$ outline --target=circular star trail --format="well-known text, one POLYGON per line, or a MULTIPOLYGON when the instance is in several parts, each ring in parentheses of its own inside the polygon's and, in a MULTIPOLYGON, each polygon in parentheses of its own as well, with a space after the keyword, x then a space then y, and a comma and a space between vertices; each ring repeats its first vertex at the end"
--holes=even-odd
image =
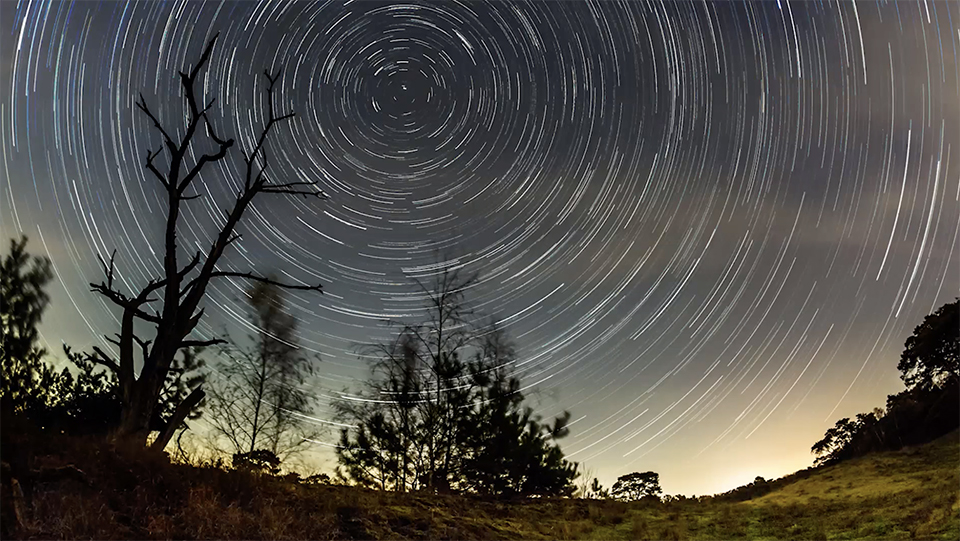
MULTIPOLYGON (((607 481, 640 467, 660 472, 668 493, 724 490, 760 475, 776 476, 809 464, 809 445, 837 418, 882 405, 884 395, 899 390, 896 363, 904 340, 927 313, 958 295, 957 247, 960 224, 960 10, 954 2, 372 2, 3 2, 0 130, 3 140, 0 215, 4 238, 26 232, 33 250, 51 256, 59 283, 43 332, 47 342, 110 346, 99 335, 116 327, 116 314, 86 286, 98 273, 96 255, 116 250, 121 283, 134 288, 161 272, 156 252, 165 205, 142 160, 160 137, 133 104, 141 92, 166 126, 182 126, 183 105, 176 73, 196 60, 208 39, 221 34, 201 82, 207 99, 216 98, 212 122, 248 150, 267 115, 262 72, 282 70, 274 106, 298 114, 268 145, 268 172, 276 179, 315 181, 330 200, 261 196, 242 223, 243 238, 228 256, 229 266, 323 284, 326 295, 291 294, 302 346, 323 356, 315 385, 318 420, 330 420, 330 400, 368 374, 353 345, 388 336, 383 320, 416 317, 420 308, 407 278, 430 275, 439 261, 483 274, 472 294, 477 309, 502 320, 519 345, 518 369, 540 414, 571 410, 576 421, 562 448, 607 481)), ((202 198, 189 202, 179 231, 185 250, 207 245, 238 185, 243 162, 237 153, 197 179, 202 198)), ((223 281, 211 290, 203 334, 246 333, 242 283, 223 281)))

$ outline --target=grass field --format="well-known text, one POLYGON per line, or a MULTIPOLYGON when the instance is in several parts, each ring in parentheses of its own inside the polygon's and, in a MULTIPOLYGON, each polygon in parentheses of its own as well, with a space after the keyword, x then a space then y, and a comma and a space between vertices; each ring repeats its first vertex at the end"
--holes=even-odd
POLYGON ((960 540, 960 436, 955 432, 930 444, 901 451, 872 455, 815 470, 806 478, 785 479, 785 485, 759 498, 737 503, 694 502, 643 509, 630 509, 622 525, 595 529, 588 537, 595 539, 934 539, 960 540))
MULTIPOLYGON (((777 483, 778 488, 760 498, 734 503, 710 499, 659 504, 588 500, 498 501, 473 497, 382 493, 349 487, 310 486, 214 468, 171 464, 160 458, 131 460, 118 453, 87 444, 34 450, 39 464, 64 465, 68 454, 86 478, 35 484, 22 513, 22 528, 7 535, 20 538, 101 539, 196 538, 211 539, 814 539, 960 539, 960 437, 956 432, 926 446, 870 456, 793 475, 777 483)), ((11 527, 11 493, 4 482, 4 527, 11 527)))

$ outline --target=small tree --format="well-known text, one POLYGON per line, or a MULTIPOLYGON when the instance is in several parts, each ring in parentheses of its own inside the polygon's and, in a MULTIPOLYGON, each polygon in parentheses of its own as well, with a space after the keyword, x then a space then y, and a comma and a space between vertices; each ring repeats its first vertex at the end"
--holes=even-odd
POLYGON ((519 379, 511 372, 516 353, 502 328, 495 324, 476 326, 464 292, 477 280, 475 276, 461 276, 454 268, 438 271, 430 287, 416 282, 423 294, 426 316, 424 322, 404 324, 393 340, 363 349, 375 359, 372 377, 361 396, 346 394, 337 405, 341 418, 354 427, 343 429, 337 453, 345 475, 360 484, 384 490, 464 490, 497 495, 571 495, 578 466, 566 460, 556 441, 568 434, 568 412, 548 425, 523 406, 519 379))
POLYGON ((593 478, 588 491, 586 497, 596 499, 610 499, 610 491, 604 488, 601 484, 597 478, 593 478))
POLYGON ((311 411, 311 399, 301 387, 314 372, 312 360, 302 354, 296 342, 297 320, 287 312, 283 292, 272 284, 258 283, 248 291, 256 334, 251 347, 246 348, 234 343, 223 349, 224 359, 218 366, 220 375, 212 384, 209 417, 216 434, 224 440, 236 456, 265 450, 280 458, 285 458, 302 446, 306 439, 316 437, 315 432, 302 416, 311 411))
POLYGON ((575 485, 576 488, 573 496, 582 499, 587 499, 591 498, 591 484, 594 479, 595 472, 592 468, 586 467, 581 472, 575 485))
POLYGON ((531 413, 522 408, 523 396, 520 390, 520 380, 512 374, 511 367, 516 360, 515 348, 499 325, 494 321, 487 331, 478 338, 479 347, 470 366, 472 381, 476 387, 474 394, 475 408, 467 424, 466 444, 470 449, 464 464, 465 475, 469 480, 470 488, 477 492, 497 495, 502 494, 519 493, 524 472, 523 459, 518 453, 531 413))
POLYGON ((926 316, 922 324, 916 327, 912 335, 905 341, 905 347, 898 365, 903 380, 909 389, 918 388, 929 389, 939 387, 950 381, 956 381, 960 375, 960 297, 953 302, 945 304, 933 313, 926 316))
POLYGON ((497 495, 546 496, 571 496, 577 488, 573 483, 578 474, 578 465, 566 460, 557 442, 569 433, 570 412, 565 412, 550 425, 534 415, 531 409, 523 406, 523 396, 519 379, 511 369, 516 361, 515 347, 504 330, 495 320, 480 331, 477 341, 478 348, 470 368, 475 391, 473 397, 474 409, 469 421, 466 440, 469 451, 464 462, 466 479, 475 491, 497 495))
MULTIPOLYGON (((512 461, 511 475, 513 484, 520 488, 514 492, 523 496, 571 496, 575 490, 574 481, 579 474, 577 463, 566 460, 557 441, 569 434, 570 413, 566 411, 554 420, 553 425, 544 423, 538 418, 531 418, 531 410, 527 407, 522 418, 526 423, 526 428, 521 437, 518 446, 511 446, 504 450, 505 454, 516 456, 518 460, 512 461)), ((505 493, 511 495, 512 490, 505 493)))
POLYGON ((626 501, 634 501, 649 497, 659 498, 662 490, 659 484, 659 474, 654 472, 649 471, 641 473, 636 472, 619 477, 611 489, 611 493, 614 498, 626 501))
POLYGON ((346 474, 360 484, 386 490, 406 491, 420 489, 426 466, 424 449, 426 442, 421 414, 424 388, 428 380, 420 370, 420 342, 412 332, 405 330, 398 334, 395 340, 363 348, 367 354, 377 359, 373 368, 374 379, 367 383, 371 401, 346 399, 336 404, 339 414, 346 420, 359 423, 351 440, 349 428, 341 430, 340 446, 337 451, 341 464, 346 470, 346 474))
POLYGON ((360 401, 349 395, 335 405, 340 417, 356 426, 356 430, 342 429, 341 445, 337 450, 342 466, 355 481, 385 490, 411 490, 426 489, 445 491, 461 482, 464 453, 463 443, 469 423, 471 386, 466 359, 475 335, 471 319, 472 313, 465 299, 466 291, 476 283, 476 275, 467 275, 447 266, 435 274, 428 285, 416 278, 412 280, 422 298, 425 316, 421 322, 402 324, 395 338, 386 342, 362 347, 360 352, 375 359, 372 376, 360 401))

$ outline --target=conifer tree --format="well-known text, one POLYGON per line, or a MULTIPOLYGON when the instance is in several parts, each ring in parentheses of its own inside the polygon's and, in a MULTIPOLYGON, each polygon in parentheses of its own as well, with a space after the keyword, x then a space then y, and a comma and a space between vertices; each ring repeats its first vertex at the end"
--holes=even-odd
POLYGON ((464 294, 476 280, 476 276, 462 276, 453 268, 438 272, 429 288, 417 283, 423 293, 427 317, 422 322, 402 325, 394 340, 365 348, 362 352, 375 358, 372 376, 359 396, 345 392, 337 407, 343 421, 355 427, 342 429, 337 454, 346 476, 361 485, 384 490, 460 490, 496 495, 572 495, 578 465, 566 460, 556 441, 568 434, 569 412, 547 424, 524 405, 519 379, 514 372, 515 348, 499 324, 477 325, 464 294))
POLYGON ((46 405, 49 392, 58 376, 42 359, 46 352, 39 344, 38 327, 50 300, 45 288, 54 275, 49 259, 29 255, 26 251, 27 238, 23 235, 18 239, 11 239, 9 253, 0 260, 0 403, 5 413, 25 412, 46 405))

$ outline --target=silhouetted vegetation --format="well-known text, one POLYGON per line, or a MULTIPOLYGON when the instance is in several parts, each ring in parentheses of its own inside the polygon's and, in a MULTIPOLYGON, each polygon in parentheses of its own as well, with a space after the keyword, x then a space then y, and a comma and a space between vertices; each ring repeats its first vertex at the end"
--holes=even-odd
POLYGON ((191 338, 203 316, 207 288, 213 280, 224 278, 239 278, 293 289, 320 291, 320 286, 282 283, 250 272, 224 269, 220 264, 225 251, 240 238, 237 228, 246 211, 258 196, 272 194, 323 196, 310 181, 276 182, 267 173, 267 140, 278 124, 290 119, 295 113, 277 113, 273 88, 282 74, 266 72, 266 116, 253 147, 243 150, 242 178, 234 179, 231 185, 239 187, 234 201, 227 207, 219 230, 210 235, 214 240, 206 251, 199 250, 185 263, 179 260, 184 247, 178 236, 180 217, 189 202, 204 195, 195 191, 194 181, 207 169, 215 167, 226 159, 235 142, 233 138, 222 138, 210 117, 214 101, 207 102, 197 88, 202 70, 209 60, 217 37, 213 37, 193 67, 179 73, 186 109, 184 126, 168 129, 153 112, 142 95, 136 105, 156 129, 162 140, 157 151, 147 151, 144 167, 159 184, 166 200, 164 238, 156 251, 162 254, 162 273, 137 291, 125 292, 115 280, 115 254, 107 261, 100 257, 104 276, 100 283, 91 283, 93 290, 120 309, 120 329, 115 338, 108 338, 116 347, 116 352, 105 352, 98 348, 90 359, 117 374, 120 402, 120 418, 112 434, 113 438, 126 440, 143 446, 152 432, 158 433, 151 444, 157 450, 165 448, 175 432, 206 396, 202 386, 196 386, 178 402, 161 427, 154 426, 155 412, 161 405, 165 384, 179 352, 187 348, 208 346, 223 343, 219 338, 191 338), (152 329, 153 339, 143 338, 141 326, 152 329), (156 159, 162 154, 168 159, 165 168, 156 159), (203 148, 213 145, 215 152, 205 152, 203 148))
POLYGON ((619 477, 612 487, 610 493, 612 497, 625 501, 634 501, 649 498, 659 500, 662 490, 659 483, 659 474, 650 471, 641 473, 637 472, 624 475, 619 477))
POLYGON ((775 481, 777 487, 763 497, 737 503, 714 498, 668 498, 664 503, 548 498, 504 500, 478 496, 374 491, 274 475, 264 469, 241 471, 208 461, 172 465, 162 454, 102 445, 102 441, 52 435, 39 436, 27 430, 17 430, 16 443, 30 448, 32 476, 20 477, 22 489, 16 496, 10 489, 9 469, 5 463, 0 534, 3 539, 552 539, 656 540, 775 539, 956 539, 960 533, 960 518, 956 512, 960 454, 957 433, 915 449, 873 455, 809 471, 804 476, 775 481))
POLYGON ((929 442, 960 427, 960 375, 957 370, 960 346, 960 299, 944 305, 926 317, 907 340, 898 368, 907 387, 902 393, 888 396, 885 410, 876 407, 872 412, 858 414, 854 419, 842 418, 810 449, 816 456, 815 465, 828 464, 880 451, 900 449, 904 447, 929 442))
POLYGON ((275 126, 293 115, 274 112, 273 92, 280 75, 267 73, 268 117, 253 148, 244 153, 245 172, 237 196, 210 248, 181 265, 177 229, 182 205, 201 195, 186 193, 205 167, 225 159, 235 140, 219 138, 194 87, 217 38, 213 38, 191 71, 179 73, 187 106, 186 126, 168 133, 141 97, 137 105, 162 135, 161 149, 147 154, 145 166, 168 195, 162 274, 131 295, 115 285, 115 261, 100 259, 105 279, 91 288, 121 309, 120 332, 106 338, 116 349, 81 352, 62 346, 70 367, 55 370, 40 344, 38 326, 50 301, 46 289, 53 275, 50 260, 27 254, 25 236, 12 241, 0 264, 0 417, 2 421, 2 537, 193 538, 489 538, 493 537, 674 539, 701 538, 955 537, 960 531, 956 497, 960 380, 960 298, 929 315, 907 340, 898 367, 907 389, 888 398, 885 408, 838 420, 812 448, 817 466, 771 482, 763 478, 715 497, 662 496, 657 472, 623 474, 608 492, 589 474, 575 487, 580 465, 566 459, 558 443, 569 433, 570 412, 545 421, 524 403, 515 347, 502 325, 481 318, 470 306, 469 292, 479 281, 455 265, 436 264, 426 283, 414 278, 426 314, 422 320, 400 322, 392 339, 364 347, 362 356, 373 361, 370 379, 359 393, 345 391, 335 408, 347 426, 340 434, 338 478, 281 471, 281 460, 315 434, 307 421, 311 397, 300 388, 314 369, 296 342, 296 320, 286 309, 283 289, 321 291, 318 285, 290 284, 249 272, 222 270, 217 266, 225 250, 240 238, 236 230, 247 208, 259 194, 319 195, 311 182, 274 183, 266 177, 265 143, 275 126), (202 318, 206 289, 212 280, 223 277, 250 279, 255 285, 248 290, 256 333, 249 348, 235 343, 222 349, 207 411, 217 435, 229 449, 209 460, 190 459, 181 449, 179 465, 162 452, 174 435, 202 414, 206 396, 203 348, 226 340, 191 337, 202 318), (217 151, 197 152, 194 140, 201 128, 217 151), (163 151, 169 161, 165 173, 154 162, 163 151), (149 341, 140 335, 145 327, 155 333, 149 341), (882 509, 863 517, 862 509, 882 509))
POLYGON ((797 472, 780 480, 773 481, 769 481, 758 475, 754 481, 750 483, 720 494, 715 495, 709 498, 719 501, 730 502, 739 502, 761 497, 779 487, 800 479, 806 478, 805 473, 810 473, 812 469, 797 472))
POLYGON ((303 446, 307 438, 316 437, 316 429, 303 417, 312 410, 310 397, 301 387, 314 372, 312 359, 304 355, 297 344, 296 319, 287 312, 283 290, 271 284, 257 283, 247 291, 253 315, 251 323, 256 330, 249 347, 232 342, 221 350, 221 361, 217 364, 218 376, 211 382, 208 415, 218 441, 223 441, 234 456, 265 450, 278 457, 285 457, 303 446))
MULTIPOLYGON (((26 237, 11 241, 10 252, 4 256, 0 272, 0 283, 3 289, 0 298, 0 318, 4 326, 0 346, 2 377, 0 381, 0 399, 5 418, 15 415, 28 420, 39 427, 75 435, 106 435, 119 424, 121 403, 117 375, 99 366, 95 354, 75 352, 67 345, 63 346, 64 354, 74 367, 73 372, 66 367, 58 371, 46 359, 47 352, 37 344, 38 336, 37 328, 49 301, 46 288, 52 276, 49 259, 26 254, 26 237)), ((174 360, 160 390, 159 406, 154 412, 150 425, 155 431, 167 425, 178 404, 205 380, 201 370, 203 364, 196 347, 182 350, 174 360)), ((202 411, 194 409, 187 418, 198 418, 202 411)), ((182 419, 178 428, 186 426, 182 419)))
POLYGON ((346 394, 337 406, 343 419, 357 427, 343 429, 337 453, 346 475, 360 485, 393 491, 426 490, 441 492, 456 490, 503 496, 572 495, 578 466, 566 460, 556 441, 568 434, 569 412, 548 423, 533 415, 532 409, 524 407, 519 379, 511 372, 516 353, 504 330, 495 323, 478 327, 466 296, 477 279, 475 275, 465 276, 456 268, 442 267, 427 286, 418 282, 426 314, 424 321, 402 324, 394 340, 366 347, 363 352, 375 359, 372 377, 361 396, 346 394))
POLYGON ((0 407, 6 414, 19 413, 30 414, 47 406, 46 397, 56 378, 55 372, 42 361, 46 351, 38 344, 38 326, 50 299, 45 289, 53 274, 50 262, 46 258, 32 257, 26 252, 26 237, 10 241, 10 250, 0 262, 0 323, 2 330, 0 338, 0 407))
MULTIPOLYGON (((960 447, 956 431, 930 445, 916 445, 956 426, 956 376, 949 365, 916 352, 954 355, 957 338, 949 326, 956 302, 941 308, 916 329, 901 367, 908 389, 888 399, 887 408, 839 421, 815 447, 825 459, 816 466, 770 482, 762 478, 716 497, 660 496, 659 477, 655 472, 624 474, 608 493, 594 477, 577 488, 579 500, 569 499, 578 467, 565 459, 556 441, 567 434, 568 413, 546 424, 524 406, 519 379, 512 370, 517 354, 504 329, 494 322, 478 325, 465 296, 474 280, 449 269, 435 273, 432 285, 421 289, 429 318, 400 326, 395 340, 364 349, 375 358, 373 377, 361 395, 347 395, 341 410, 357 427, 342 432, 343 480, 382 490, 340 486, 324 472, 308 476, 281 471, 281 458, 273 449, 276 426, 262 425, 257 437, 269 450, 246 440, 226 466, 223 455, 202 461, 179 452, 181 464, 172 464, 167 455, 121 439, 107 446, 102 438, 121 422, 118 376, 93 360, 95 355, 64 350, 73 367, 55 371, 39 345, 37 328, 48 302, 49 262, 28 255, 24 238, 13 242, 0 267, 2 338, 2 516, 0 537, 7 538, 320 538, 336 539, 521 538, 665 539, 816 538, 957 538, 960 523, 955 511, 960 447), (907 449, 887 454, 872 453, 887 447, 907 449), (612 497, 633 503, 592 499, 612 497)), ((251 360, 302 363, 293 339, 295 322, 286 314, 280 293, 268 285, 251 290, 258 329, 251 360)), ((167 427, 180 402, 204 379, 196 348, 183 349, 170 366, 150 427, 167 427)), ((293 405, 288 395, 263 393, 261 403, 268 418, 281 399, 293 405)), ((297 373, 273 374, 285 382, 299 382, 297 373)))
POLYGON ((919 389, 932 390, 946 387, 960 377, 960 317, 960 297, 953 302, 945 304, 933 313, 926 316, 922 324, 916 327, 913 334, 906 341, 898 368, 908 389, 919 389))

